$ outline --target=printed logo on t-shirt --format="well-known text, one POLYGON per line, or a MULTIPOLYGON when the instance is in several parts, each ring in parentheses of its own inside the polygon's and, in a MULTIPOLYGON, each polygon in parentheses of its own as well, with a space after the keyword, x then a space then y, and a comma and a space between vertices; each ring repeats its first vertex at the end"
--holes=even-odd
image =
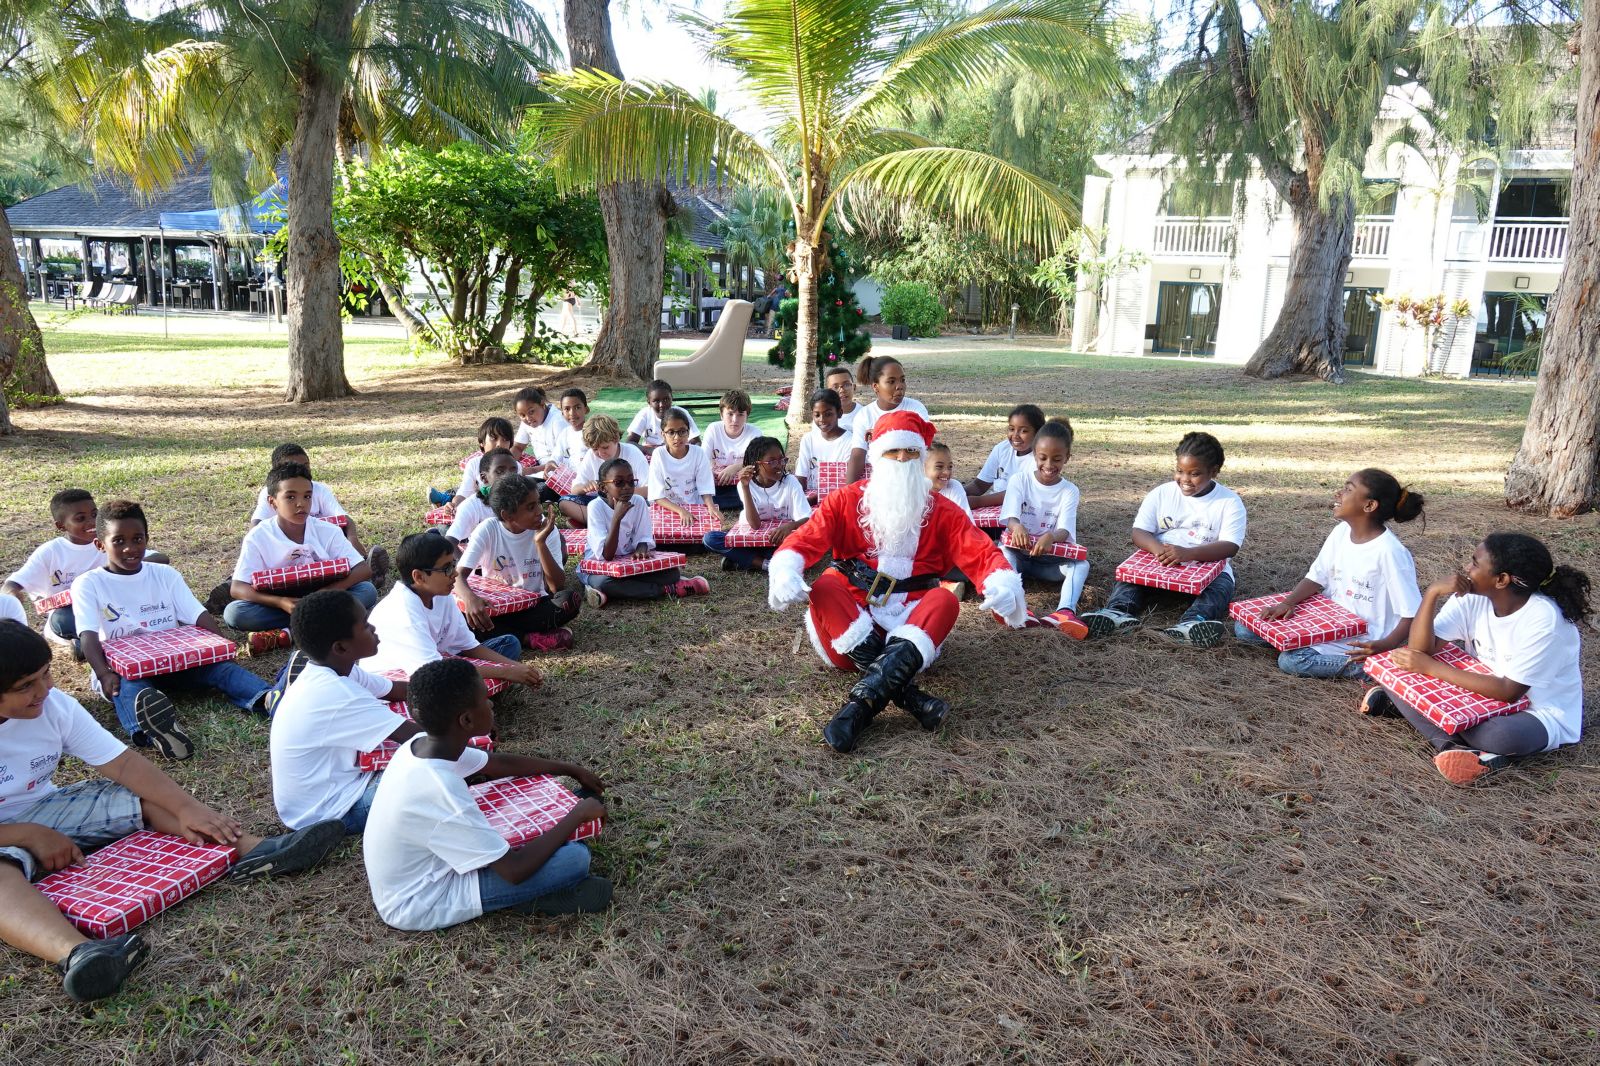
POLYGON ((1204 539, 1206 524, 1201 519, 1169 516, 1160 516, 1158 520, 1158 530, 1160 534, 1177 533, 1194 544, 1207 543, 1204 539))

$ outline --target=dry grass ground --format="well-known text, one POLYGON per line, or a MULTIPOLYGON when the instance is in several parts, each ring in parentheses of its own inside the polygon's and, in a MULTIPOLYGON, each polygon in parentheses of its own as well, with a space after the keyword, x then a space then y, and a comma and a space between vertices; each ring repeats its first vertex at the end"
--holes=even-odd
MULTIPOLYGON (((1356 717, 1357 684, 1289 680, 1265 654, 1229 644, 1207 653, 1171 649, 1149 630, 1119 641, 1077 646, 1048 631, 1005 633, 969 604, 929 684, 957 707, 938 737, 890 713, 853 757, 830 755, 817 736, 847 684, 794 644, 799 617, 768 614, 761 579, 720 573, 701 559, 711 598, 583 614, 574 651, 545 659, 545 688, 501 701, 505 743, 593 764, 611 784, 612 817, 596 860, 618 883, 618 907, 604 917, 543 923, 496 917, 433 935, 396 934, 375 918, 355 844, 314 877, 244 888, 216 886, 146 926, 156 954, 122 996, 93 1010, 71 1006, 46 968, 9 953, 0 972, 0 1059, 63 1062, 1110 1063, 1593 1062, 1600 1058, 1597 772, 1589 744, 1528 762, 1472 792, 1444 785, 1406 727, 1356 717)), ((1163 361, 1109 361, 990 345, 904 347, 910 380, 970 474, 1018 399, 1072 415, 1093 597, 1127 550, 1126 529, 1140 495, 1169 472, 1171 445, 1189 427, 1215 431, 1230 451, 1224 478, 1251 507, 1251 537, 1238 562, 1241 595, 1287 587, 1327 533, 1332 489, 1354 468, 1381 463, 1430 498, 1428 526, 1400 529, 1427 580, 1447 572, 1485 531, 1516 525, 1547 539, 1559 557, 1600 576, 1600 531, 1593 517, 1561 524, 1508 515, 1497 494, 1531 395, 1528 384, 1396 382, 1358 375, 1349 387, 1245 381, 1231 368, 1163 361)), ((0 514, 7 568, 49 532, 43 499, 68 483, 145 500, 156 539, 202 593, 228 569, 270 445, 291 437, 309 445, 316 470, 382 543, 416 527, 423 487, 453 479, 473 426, 539 370, 457 370, 368 339, 351 345, 354 401, 297 409, 277 405, 282 341, 154 338, 83 321, 51 334, 53 365, 70 403, 17 416, 25 435, 2 443, 10 472, 0 514)), ((185 786, 263 830, 273 824, 264 724, 210 701, 181 704, 201 754, 172 772, 185 786)), ((64 659, 57 681, 111 721, 64 659)), ((1583 662, 1590 693, 1600 690, 1592 632, 1583 662)), ((748 368, 768 388, 779 380, 753 359, 748 368)))

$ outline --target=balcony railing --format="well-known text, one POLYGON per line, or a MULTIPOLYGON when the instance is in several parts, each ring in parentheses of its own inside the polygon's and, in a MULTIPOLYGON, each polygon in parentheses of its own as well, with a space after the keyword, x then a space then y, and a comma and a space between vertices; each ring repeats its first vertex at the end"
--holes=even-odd
POLYGON ((1359 259, 1383 259, 1388 257, 1391 233, 1393 226, 1393 219, 1385 216, 1357 217, 1352 244, 1352 257, 1359 259))
POLYGON ((1565 218, 1496 218, 1490 239, 1489 260, 1503 262, 1559 262, 1564 259, 1567 248, 1569 220, 1565 218))
POLYGON ((1225 257, 1232 254, 1234 243, 1234 226, 1231 219, 1221 219, 1168 216, 1157 221, 1154 238, 1154 253, 1160 255, 1203 257, 1225 257))

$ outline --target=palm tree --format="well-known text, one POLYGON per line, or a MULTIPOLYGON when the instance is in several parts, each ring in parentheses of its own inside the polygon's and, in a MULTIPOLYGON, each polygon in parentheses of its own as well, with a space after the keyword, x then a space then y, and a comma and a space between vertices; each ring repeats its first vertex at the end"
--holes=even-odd
MULTIPOLYGON (((785 206, 771 188, 744 186, 734 190, 728 202, 726 217, 715 220, 709 226, 711 232, 723 240, 723 248, 730 267, 736 271, 742 267, 761 272, 766 285, 770 286, 780 270, 786 257, 785 206)), ((706 90, 711 97, 707 107, 715 110, 714 91, 706 90)))
POLYGON ((479 134, 486 121, 508 130, 518 109, 535 99, 535 77, 556 50, 538 14, 523 0, 459 0, 446 6, 424 0, 172 0, 150 18, 134 17, 121 0, 102 0, 65 48, 54 79, 58 105, 82 128, 98 167, 125 175, 146 193, 169 183, 203 152, 211 165, 219 201, 239 202, 267 185, 277 158, 288 155, 287 223, 293 235, 287 266, 289 349, 288 403, 335 398, 352 393, 344 374, 340 303, 339 247, 332 220, 332 186, 339 144, 410 139, 431 143, 479 134))
MULTIPOLYGON (((909 101, 1016 68, 1044 81, 1098 94, 1119 86, 1120 72, 1104 7, 1090 0, 1002 0, 971 14, 931 17, 917 0, 735 0, 717 23, 694 15, 678 15, 701 39, 711 60, 732 67, 767 118, 767 141, 737 127, 683 89, 664 83, 628 82, 589 69, 548 77, 544 83, 556 101, 541 108, 558 179, 570 185, 670 178, 693 186, 719 182, 762 184, 777 190, 793 217, 796 235, 787 255, 799 298, 794 394, 806 396, 816 376, 817 281, 826 250, 824 228, 832 216, 914 202, 931 207, 961 226, 982 230, 1004 243, 1051 250, 1068 233, 1074 213, 1070 199, 1048 183, 983 152, 936 145, 893 125, 909 101)), ((791 426, 808 420, 807 404, 792 404, 791 426)))

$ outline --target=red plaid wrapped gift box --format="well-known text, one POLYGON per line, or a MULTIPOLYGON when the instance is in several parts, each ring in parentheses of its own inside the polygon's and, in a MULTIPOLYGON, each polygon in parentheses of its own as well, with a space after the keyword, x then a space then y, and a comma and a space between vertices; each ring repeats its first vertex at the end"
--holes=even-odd
POLYGON ((558 465, 546 474, 545 483, 550 490, 560 495, 570 495, 575 481, 575 469, 565 465, 558 465))
POLYGON ((1000 517, 1001 507, 998 505, 986 507, 972 508, 973 523, 981 529, 1003 529, 1007 525, 1000 517))
POLYGON ((72 596, 70 588, 54 595, 34 600, 34 605, 37 612, 43 614, 58 608, 69 606, 72 602, 72 596))
POLYGON ((1119 581, 1194 595, 1204 590, 1222 571, 1225 565, 1224 561, 1182 563, 1174 566, 1165 566, 1149 553, 1140 549, 1116 568, 1114 579, 1119 581))
POLYGON ((430 526, 447 526, 454 522, 455 516, 453 512, 443 505, 429 510, 423 516, 424 524, 430 526))
MULTIPOLYGON (((534 469, 538 464, 536 458, 526 452, 518 457, 519 465, 524 471, 534 469)), ((460 460, 459 467, 464 470, 471 461, 481 457, 483 453, 478 450, 460 460)))
POLYGON ((753 529, 741 518, 735 525, 726 531, 724 544, 728 547, 749 548, 773 548, 770 532, 783 524, 782 520, 763 521, 757 529, 753 529))
POLYGON ((251 584, 258 590, 281 590, 313 585, 321 585, 348 574, 351 568, 347 559, 325 560, 285 567, 257 571, 252 574, 251 584))
POLYGON ((560 532, 564 550, 566 555, 576 557, 582 554, 586 546, 587 530, 583 528, 562 528, 560 532))
MULTIPOLYGON (((578 804, 579 798, 552 777, 534 776, 502 779, 474 786, 470 790, 489 823, 512 847, 518 847, 550 830, 578 804)), ((592 819, 579 825, 570 840, 583 840, 598 835, 602 827, 601 819, 592 819)))
POLYGON ((640 559, 629 556, 608 561, 586 557, 579 567, 583 572, 611 577, 627 577, 683 566, 688 561, 684 553, 655 551, 645 558, 640 559))
POLYGON ((37 882, 36 886, 85 936, 100 939, 122 935, 219 878, 232 865, 237 850, 230 846, 190 843, 180 837, 146 830, 136 832, 89 855, 85 862, 61 869, 37 882))
MULTIPOLYGON (((1082 561, 1087 559, 1087 551, 1081 544, 1058 541, 1051 544, 1048 552, 1051 556, 1073 561, 1082 561)), ((1013 546, 1011 530, 1007 528, 1001 538, 1001 543, 1009 547, 1013 546)))
POLYGON ((129 680, 174 673, 196 667, 234 660, 238 653, 238 646, 231 640, 195 626, 187 625, 165 630, 144 632, 106 641, 102 646, 108 665, 120 676, 129 680))
POLYGON ((348 515, 330 515, 328 516, 317 516, 320 520, 341 528, 347 527, 350 521, 348 515))
MULTIPOLYGON (((1364 669, 1375 681, 1415 708, 1446 733, 1453 735, 1491 718, 1525 711, 1531 706, 1526 696, 1511 704, 1477 694, 1445 681, 1422 674, 1402 670, 1393 663, 1390 652, 1367 658, 1364 669)), ((1484 664, 1456 645, 1448 644, 1432 656, 1439 662, 1464 671, 1487 675, 1493 673, 1484 664)))
MULTIPOLYGON (((356 763, 358 771, 364 773, 379 772, 386 768, 393 759, 398 750, 397 742, 385 740, 373 751, 358 753, 356 763)), ((491 752, 495 749, 493 738, 487 736, 472 737, 469 741, 469 745, 491 752)))
POLYGON ((818 501, 848 484, 848 463, 839 461, 827 461, 817 463, 816 490, 816 497, 818 501))
POLYGON ((1320 593, 1297 605, 1292 615, 1286 619, 1263 621, 1260 616, 1263 610, 1282 601, 1286 594, 1276 593, 1247 600, 1233 602, 1229 609, 1230 616, 1264 639, 1277 650, 1286 651, 1355 638, 1366 633, 1367 623, 1358 616, 1320 593))
POLYGON ((490 617, 513 613, 536 605, 543 594, 511 586, 473 574, 467 578, 468 585, 484 602, 490 617))
POLYGON ((651 504, 652 535, 657 543, 674 544, 700 544, 704 535, 722 528, 719 515, 702 504, 694 504, 685 506, 693 521, 685 523, 681 517, 660 504, 651 504))

